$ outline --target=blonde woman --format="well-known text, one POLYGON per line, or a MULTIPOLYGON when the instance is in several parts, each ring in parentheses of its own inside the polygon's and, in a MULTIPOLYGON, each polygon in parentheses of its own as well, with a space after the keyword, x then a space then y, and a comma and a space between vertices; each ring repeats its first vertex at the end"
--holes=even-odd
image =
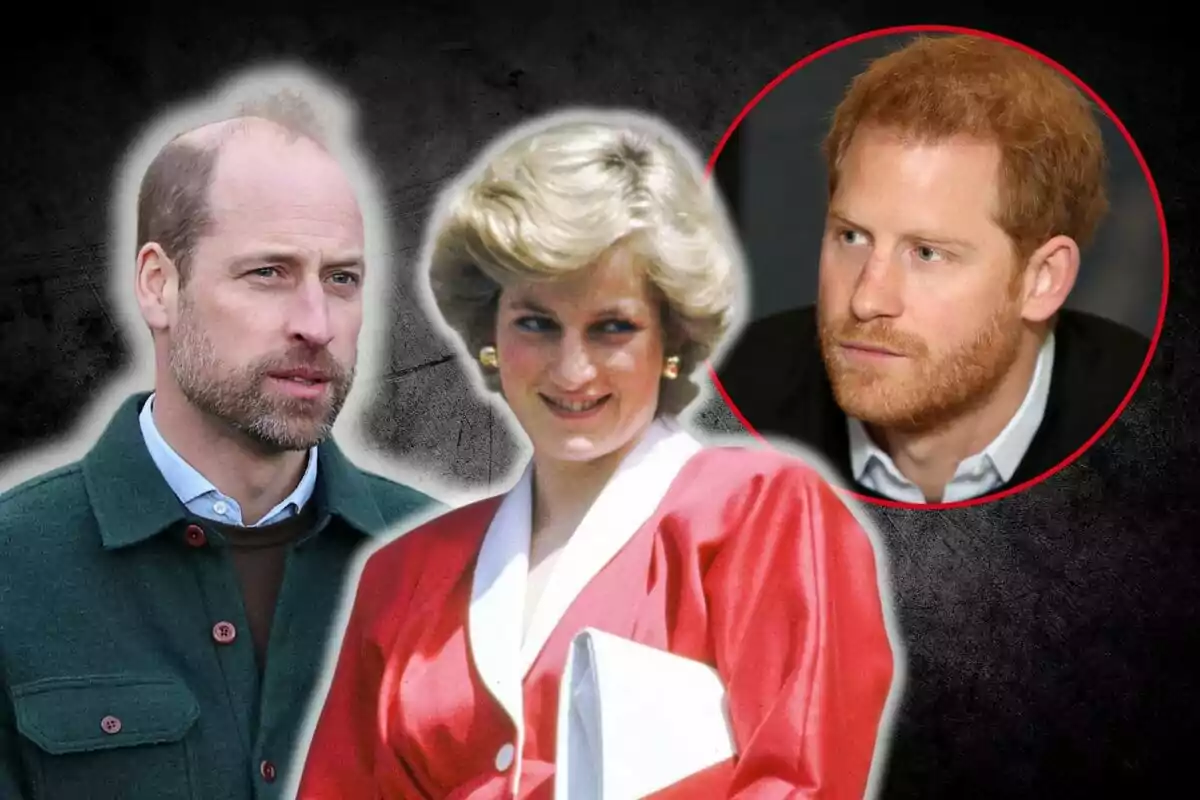
POLYGON ((684 692, 675 709, 689 711, 684 667, 640 668, 605 701, 610 727, 623 694, 642 705, 620 711, 636 725, 604 734, 610 750, 658 726, 658 743, 606 767, 608 775, 644 771, 656 797, 862 797, 894 671, 871 540, 829 486, 801 460, 761 449, 703 448, 674 418, 699 392, 691 377, 727 330, 740 277, 740 257, 722 207, 695 158, 670 129, 641 117, 596 113, 588 117, 548 117, 509 136, 447 193, 430 239, 425 267, 436 307, 479 364, 485 384, 499 391, 532 444, 532 460, 510 492, 450 512, 381 548, 367 562, 302 778, 301 798, 550 798, 566 719, 564 670, 580 632, 594 632, 710 670, 722 693, 729 747, 705 760, 663 764, 701 730, 672 728, 669 694, 684 692))

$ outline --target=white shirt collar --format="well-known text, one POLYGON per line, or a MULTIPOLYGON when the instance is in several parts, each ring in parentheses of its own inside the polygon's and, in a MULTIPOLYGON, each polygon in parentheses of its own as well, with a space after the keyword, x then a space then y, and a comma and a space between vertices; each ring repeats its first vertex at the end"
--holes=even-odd
MULTIPOLYGON (((1028 391, 1017 411, 997 437, 981 451, 961 462, 944 492, 942 502, 957 502, 986 494, 1011 480, 1043 420, 1049 397, 1055 350, 1054 333, 1050 332, 1040 349, 1028 391)), ((856 481, 867 488, 901 502, 926 503, 922 491, 903 476, 889 455, 874 444, 860 420, 847 417, 851 466, 856 481)))

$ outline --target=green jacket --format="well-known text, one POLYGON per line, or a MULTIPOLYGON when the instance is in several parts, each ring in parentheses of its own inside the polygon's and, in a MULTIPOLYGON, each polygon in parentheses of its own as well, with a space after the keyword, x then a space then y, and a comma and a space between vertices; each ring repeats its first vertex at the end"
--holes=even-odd
POLYGON ((261 682, 250 635, 221 646, 214 641, 217 622, 232 622, 238 630, 248 630, 235 571, 222 546, 192 547, 184 538, 191 516, 166 484, 144 445, 137 415, 147 393, 127 399, 93 449, 82 460, 40 476, 0 496, 0 798, 7 800, 254 800, 279 797, 316 680, 321 677, 327 635, 341 599, 346 566, 368 537, 438 505, 417 491, 356 469, 331 441, 319 447, 316 532, 297 542, 289 553, 261 682))

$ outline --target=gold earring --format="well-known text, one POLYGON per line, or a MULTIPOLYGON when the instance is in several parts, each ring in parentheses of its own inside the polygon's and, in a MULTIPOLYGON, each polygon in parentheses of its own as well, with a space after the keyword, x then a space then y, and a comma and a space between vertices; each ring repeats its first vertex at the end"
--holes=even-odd
POLYGON ((663 372, 663 376, 668 380, 673 380, 678 378, 680 369, 680 358, 677 356, 672 356, 666 359, 666 363, 663 372))
POLYGON ((497 368, 498 364, 497 350, 494 346, 489 345, 481 348, 478 357, 479 362, 485 367, 491 369, 497 368))

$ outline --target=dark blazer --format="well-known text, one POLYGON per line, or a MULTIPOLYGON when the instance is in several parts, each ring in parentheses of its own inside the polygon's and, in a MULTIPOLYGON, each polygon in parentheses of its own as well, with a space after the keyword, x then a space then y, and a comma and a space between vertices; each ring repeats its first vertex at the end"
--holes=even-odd
MULTIPOLYGON (((823 456, 848 487, 863 495, 879 496, 853 481, 846 418, 836 402, 820 353, 814 306, 779 313, 748 324, 717 372, 721 386, 744 419, 761 435, 796 442, 823 456)), ((1042 424, 1010 481, 996 491, 1034 479, 1071 456, 1099 431, 1123 400, 1143 366, 1151 343, 1145 337, 1119 324, 1085 312, 1062 310, 1055 329, 1055 356, 1049 401, 1042 424)))
POLYGON ((271 798, 284 786, 296 734, 303 723, 351 558, 371 536, 437 504, 420 492, 355 468, 331 441, 319 446, 315 530, 292 546, 275 614, 268 657, 261 679, 249 634, 218 645, 212 632, 219 621, 248 632, 236 574, 217 536, 195 547, 184 536, 189 524, 207 524, 190 516, 161 475, 144 444, 137 415, 148 393, 127 399, 87 457, 27 482, 0 497, 0 797, 6 800, 178 800, 271 798))

